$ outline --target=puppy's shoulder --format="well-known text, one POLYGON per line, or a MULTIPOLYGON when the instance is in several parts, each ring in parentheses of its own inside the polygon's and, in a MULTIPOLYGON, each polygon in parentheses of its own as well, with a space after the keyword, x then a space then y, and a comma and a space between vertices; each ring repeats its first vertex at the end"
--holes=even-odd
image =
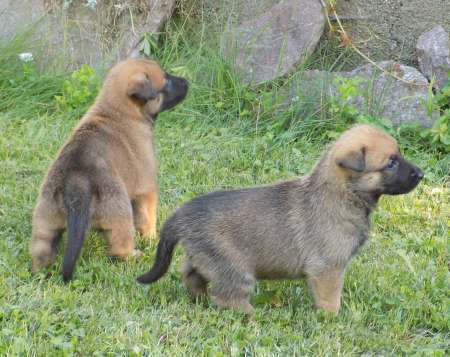
POLYGON ((77 125, 68 141, 75 139, 79 140, 83 138, 84 139, 88 140, 93 137, 106 134, 111 130, 111 120, 106 117, 87 113, 80 121, 78 125, 77 125))
POLYGON ((51 166, 47 176, 65 177, 70 172, 81 171, 94 164, 97 160, 96 158, 105 144, 104 143, 107 139, 102 140, 102 137, 108 137, 108 126, 107 119, 97 116, 84 116, 81 120, 59 152, 56 159, 51 166))

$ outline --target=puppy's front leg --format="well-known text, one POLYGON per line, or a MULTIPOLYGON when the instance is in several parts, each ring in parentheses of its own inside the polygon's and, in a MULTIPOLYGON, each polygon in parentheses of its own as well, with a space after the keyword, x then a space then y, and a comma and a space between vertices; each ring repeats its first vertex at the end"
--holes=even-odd
POLYGON ((156 226, 157 216, 158 194, 157 192, 152 192, 143 194, 136 197, 135 201, 136 215, 136 225, 138 230, 140 234, 148 238, 156 238, 156 226))
POLYGON ((307 275, 307 280, 310 288, 312 291, 316 307, 320 308, 332 313, 337 314, 340 308, 340 303, 344 277, 344 269, 338 269, 334 268, 320 273, 315 273, 307 275))

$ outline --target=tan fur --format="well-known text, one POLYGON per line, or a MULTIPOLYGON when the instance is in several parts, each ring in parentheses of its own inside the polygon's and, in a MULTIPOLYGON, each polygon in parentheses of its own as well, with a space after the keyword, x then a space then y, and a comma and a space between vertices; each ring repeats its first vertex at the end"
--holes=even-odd
MULTIPOLYGON (((43 182, 33 217, 33 228, 30 252, 33 259, 33 271, 51 263, 56 253, 56 245, 62 232, 66 227, 66 218, 70 204, 66 191, 74 189, 80 192, 85 192, 89 200, 89 220, 92 226, 105 230, 105 237, 109 244, 110 254, 124 259, 138 254, 134 245, 134 220, 137 230, 144 236, 148 238, 156 236, 156 217, 158 200, 157 167, 154 151, 153 122, 167 99, 167 94, 164 90, 168 85, 168 76, 157 63, 148 60, 131 59, 119 63, 110 70, 94 104, 80 121, 52 164, 43 182)), ((187 88, 187 82, 183 82, 183 90, 187 88)), ((77 192, 72 194, 77 200, 77 192)), ((177 80, 185 80, 171 76, 177 80)))

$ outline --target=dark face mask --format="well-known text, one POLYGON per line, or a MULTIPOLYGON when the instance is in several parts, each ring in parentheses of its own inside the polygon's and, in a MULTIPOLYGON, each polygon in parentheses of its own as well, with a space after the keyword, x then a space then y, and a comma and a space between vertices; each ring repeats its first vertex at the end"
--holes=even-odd
POLYGON ((183 100, 187 96, 188 88, 189 84, 187 80, 183 78, 170 75, 170 74, 166 73, 165 77, 166 79, 166 83, 161 92, 163 93, 163 102, 161 106, 160 112, 169 109, 173 107, 183 100))

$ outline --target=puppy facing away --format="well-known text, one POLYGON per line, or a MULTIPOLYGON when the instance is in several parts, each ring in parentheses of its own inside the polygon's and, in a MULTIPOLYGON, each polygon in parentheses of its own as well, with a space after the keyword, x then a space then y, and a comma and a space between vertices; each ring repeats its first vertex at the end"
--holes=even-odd
POLYGON ((187 80, 165 73, 157 63, 142 59, 130 59, 119 63, 110 69, 95 102, 78 124, 49 169, 42 185, 33 216, 33 225, 30 249, 34 271, 51 263, 55 257, 58 243, 67 226, 68 239, 63 262, 63 281, 70 280, 88 229, 91 225, 103 229, 110 248, 110 254, 123 259, 138 253, 133 247, 134 223, 141 234, 150 237, 156 235, 156 213, 158 198, 158 191, 156 179, 156 163, 154 155, 152 126, 159 113, 174 106, 185 98, 188 88, 187 80))
POLYGON ((403 158, 395 140, 386 133, 367 125, 358 125, 343 133, 324 155, 308 175, 298 179, 269 186, 216 192, 193 199, 177 210, 166 222, 161 232, 154 265, 150 271, 138 278, 139 283, 154 283, 168 271, 175 245, 180 242, 188 257, 182 271, 183 283, 192 297, 196 298, 208 291, 215 305, 221 308, 233 308, 248 313, 252 312, 249 296, 257 279, 291 279, 306 277, 317 307, 335 313, 339 312, 345 269, 352 257, 368 237, 370 215, 382 194, 394 195, 407 193, 414 189, 423 177, 421 170, 403 158))

